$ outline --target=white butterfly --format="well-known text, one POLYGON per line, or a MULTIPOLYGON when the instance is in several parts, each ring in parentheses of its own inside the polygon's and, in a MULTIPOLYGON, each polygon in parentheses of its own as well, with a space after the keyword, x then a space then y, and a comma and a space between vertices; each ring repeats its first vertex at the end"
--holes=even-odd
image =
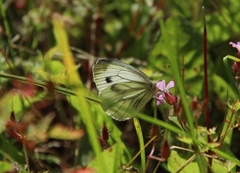
POLYGON ((155 83, 150 80, 144 73, 137 69, 116 59, 110 59, 106 58, 104 59, 99 59, 93 67, 93 75, 96 86, 99 91, 100 98, 102 99, 102 107, 106 113, 108 115, 116 120, 123 121, 134 117, 134 113, 135 113, 144 107, 149 100, 154 96, 155 83))

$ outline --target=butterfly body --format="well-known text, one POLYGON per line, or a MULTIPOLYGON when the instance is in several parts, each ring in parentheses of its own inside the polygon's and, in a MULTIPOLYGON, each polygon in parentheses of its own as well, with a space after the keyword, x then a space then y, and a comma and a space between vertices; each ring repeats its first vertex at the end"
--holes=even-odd
POLYGON ((102 107, 107 114, 113 118, 120 121, 126 120, 134 117, 136 111, 138 111, 143 108, 146 103, 153 97, 154 93, 154 89, 155 85, 144 73, 137 69, 116 59, 111 59, 105 58, 103 59, 99 59, 93 67, 93 75, 96 86, 99 91, 100 98, 102 99, 102 107))

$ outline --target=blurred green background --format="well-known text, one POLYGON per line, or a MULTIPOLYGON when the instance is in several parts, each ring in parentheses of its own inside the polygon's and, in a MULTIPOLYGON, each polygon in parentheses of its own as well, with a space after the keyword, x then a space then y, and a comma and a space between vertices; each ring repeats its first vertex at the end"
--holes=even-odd
MULTIPOLYGON (((191 97, 196 97, 203 101, 203 12, 205 15, 207 28, 209 88, 210 92, 211 126, 217 126, 222 123, 225 113, 226 101, 234 102, 237 98, 234 93, 228 79, 223 63, 223 58, 227 55, 236 55, 237 50, 229 45, 230 41, 239 42, 240 10, 240 3, 235 0, 221 0, 217 1, 209 0, 187 0, 183 1, 163 0, 121 0, 117 1, 101 0, 59 0, 52 1, 48 0, 42 1, 18 0, 0 0, 0 72, 21 76, 30 76, 34 79, 41 81, 51 80, 61 86, 65 68, 61 62, 61 53, 54 52, 54 62, 48 62, 51 52, 56 44, 56 40, 53 31, 52 17, 56 14, 63 22, 65 31, 68 35, 69 41, 80 76, 86 88, 96 93, 92 78, 91 67, 98 57, 117 58, 138 67, 154 80, 164 79, 169 80, 173 78, 167 57, 169 52, 174 51, 180 69, 184 69, 184 83, 187 94, 191 97), (165 48, 159 41, 163 34, 161 28, 161 20, 170 34, 167 41, 171 47, 165 48)), ((11 82, 12 77, 0 78, 1 100, 0 109, 6 117, 1 119, 1 124, 5 123, 12 109, 15 113, 20 120, 30 107, 26 100, 24 106, 17 106, 23 104, 21 99, 6 107, 4 97, 14 88, 23 89, 20 84, 11 82)), ((71 164, 86 166, 92 157, 91 152, 78 159, 72 155, 67 155, 71 164)), ((240 159, 238 144, 239 135, 237 130, 232 139, 232 151, 240 159)), ((7 146, 7 138, 4 134, 4 126, 1 131, 3 146, 7 146)), ((53 162, 58 165, 58 161, 50 157, 38 158, 49 162, 53 162)), ((65 120, 73 124, 80 121, 68 116, 65 120)), ((47 99, 38 89, 38 96, 36 100, 47 99)), ((14 161, 18 157, 23 157, 22 150, 20 156, 9 153, 14 161)), ((76 110, 69 105, 70 113, 74 114, 76 110)), ((3 148, 1 159, 5 158, 4 153, 8 150, 3 148)), ((65 107, 65 98, 58 98, 65 107)), ((16 149, 14 141, 11 150, 16 149)), ((36 167, 32 170, 41 170, 41 167, 36 167)), ((43 114, 48 115, 44 106, 43 114)), ((204 123, 204 116, 199 122, 204 123)), ((137 145, 135 141, 129 144, 137 145)), ((99 121, 96 125, 101 128, 99 121)), ((53 110, 54 106, 47 109, 53 110)), ((47 170, 53 169, 47 166, 47 170)), ((73 146, 77 148, 78 143, 73 146)), ((47 121, 52 121, 50 117, 47 121)), ((180 70, 179 75, 182 75, 180 70)))

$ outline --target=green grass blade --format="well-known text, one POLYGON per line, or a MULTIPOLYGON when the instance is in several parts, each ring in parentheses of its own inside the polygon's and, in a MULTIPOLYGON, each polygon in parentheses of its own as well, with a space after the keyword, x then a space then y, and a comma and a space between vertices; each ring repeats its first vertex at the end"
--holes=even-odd
POLYGON ((240 62, 240 60, 238 58, 228 55, 224 57, 223 60, 224 65, 227 73, 228 77, 229 80, 233 90, 238 98, 239 100, 240 98, 240 94, 238 90, 236 85, 236 81, 234 79, 231 67, 230 66, 228 61, 229 59, 237 62, 240 62))
POLYGON ((70 97, 72 98, 71 102, 75 102, 74 105, 79 105, 76 107, 79 112, 82 119, 86 127, 87 132, 89 136, 90 142, 93 148, 93 150, 96 156, 100 158, 99 160, 100 160, 98 164, 100 173, 101 172, 105 172, 103 171, 106 170, 106 166, 104 160, 105 159, 101 159, 101 148, 98 139, 98 135, 94 126, 94 121, 89 108, 89 105, 86 100, 84 96, 85 96, 84 88, 79 76, 79 75, 75 67, 75 66, 72 54, 70 50, 70 46, 69 45, 67 36, 64 30, 63 25, 61 21, 59 16, 53 16, 54 33, 57 43, 58 49, 62 52, 63 56, 63 60, 64 64, 68 70, 69 70, 67 76, 68 74, 69 80, 65 82, 71 86, 76 86, 72 88, 77 97, 70 97))
POLYGON ((144 143, 143 135, 140 123, 138 119, 139 118, 133 118, 133 120, 136 131, 138 138, 140 149, 142 151, 141 154, 141 169, 142 171, 145 170, 146 162, 145 154, 144 143))

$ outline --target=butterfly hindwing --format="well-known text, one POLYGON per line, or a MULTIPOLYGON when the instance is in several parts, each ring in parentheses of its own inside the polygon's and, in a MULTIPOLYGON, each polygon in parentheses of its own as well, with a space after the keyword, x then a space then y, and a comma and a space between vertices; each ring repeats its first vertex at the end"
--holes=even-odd
POLYGON ((139 84, 137 85, 134 83, 120 83, 118 84, 114 84, 113 86, 109 87, 103 91, 100 95, 101 98, 103 98, 102 105, 103 109, 105 110, 108 115, 118 120, 123 120, 128 119, 134 117, 134 112, 132 111, 138 111, 143 108, 144 105, 152 98, 152 94, 150 94, 143 88, 139 88, 139 84))
POLYGON ((99 59, 97 63, 93 67, 93 72, 94 80, 99 91, 99 94, 102 100, 102 106, 106 113, 113 118, 119 120, 125 120, 134 117, 134 111, 138 111, 143 108, 146 103, 152 98, 153 94, 153 89, 154 85, 150 79, 143 73, 139 70, 135 68, 120 61, 112 59, 99 59))

